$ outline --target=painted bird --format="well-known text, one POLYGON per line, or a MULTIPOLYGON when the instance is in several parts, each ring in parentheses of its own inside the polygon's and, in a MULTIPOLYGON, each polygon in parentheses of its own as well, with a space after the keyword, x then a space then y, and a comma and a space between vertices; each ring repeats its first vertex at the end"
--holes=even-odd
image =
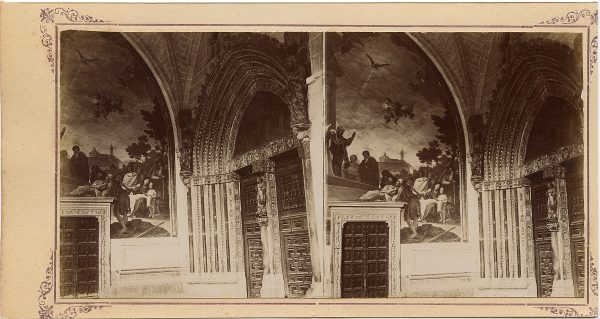
POLYGON ((86 64, 86 65, 91 62, 96 62, 101 60, 102 59, 95 57, 97 58, 87 58, 84 56, 83 55, 79 49, 75 48, 73 49, 78 53, 81 63, 86 64))

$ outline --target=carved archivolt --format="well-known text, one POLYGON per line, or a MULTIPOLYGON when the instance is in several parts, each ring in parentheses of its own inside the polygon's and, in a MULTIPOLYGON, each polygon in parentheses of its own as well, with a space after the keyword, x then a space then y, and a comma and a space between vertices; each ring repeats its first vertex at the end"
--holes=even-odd
POLYGON ((486 142, 484 154, 484 169, 485 181, 498 181, 515 179, 523 176, 521 168, 524 163, 525 153, 532 124, 537 114, 548 97, 556 97, 560 98, 573 107, 574 112, 582 113, 582 105, 580 97, 582 89, 582 71, 578 64, 575 52, 567 46, 548 40, 524 43, 518 42, 512 43, 508 53, 507 61, 502 69, 502 74, 498 82, 500 86, 496 90, 490 106, 491 112, 491 121, 487 130, 486 142))
POLYGON ((237 168, 237 164, 232 166, 228 165, 233 156, 236 135, 243 115, 255 94, 260 91, 270 92, 280 97, 290 110, 292 127, 308 125, 305 85, 306 76, 301 62, 304 57, 296 56, 280 42, 266 35, 246 33, 221 33, 219 37, 217 55, 209 67, 209 71, 204 84, 197 108, 194 113, 195 122, 193 150, 193 166, 194 174, 200 176, 222 174, 237 168))

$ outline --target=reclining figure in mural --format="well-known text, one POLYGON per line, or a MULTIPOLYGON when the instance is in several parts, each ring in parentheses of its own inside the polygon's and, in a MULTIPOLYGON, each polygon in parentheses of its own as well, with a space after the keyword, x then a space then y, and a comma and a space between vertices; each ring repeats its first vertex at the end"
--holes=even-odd
MULTIPOLYGON (((79 177, 77 187, 64 195, 83 197, 89 196, 102 197, 115 197, 114 214, 118 221, 124 227, 120 230, 124 232, 129 216, 155 218, 160 212, 160 197, 154 185, 157 180, 163 178, 161 162, 161 155, 149 159, 144 155, 140 155, 140 160, 123 168, 126 173, 122 173, 117 169, 113 171, 109 170, 105 172, 97 166, 93 166, 88 174, 89 182, 84 182, 84 170, 87 160, 84 153, 79 152, 83 155, 77 155, 77 161, 70 160, 71 170, 77 172, 79 177)), ((78 154, 79 148, 74 146, 74 156, 78 154)), ((69 177, 76 174, 71 173, 65 177, 74 179, 69 177)), ((60 182, 64 180, 63 175, 60 182)), ((61 169, 61 174, 65 173, 61 169)))
POLYGON ((359 200, 364 201, 377 201, 396 202, 400 202, 401 210, 404 219, 412 232, 411 238, 414 238, 417 234, 418 223, 420 215, 420 205, 419 197, 423 195, 415 189, 411 180, 405 180, 398 177, 394 184, 388 184, 379 189, 366 192, 359 200))
POLYGON ((445 223, 448 216, 448 199, 441 184, 436 182, 431 189, 429 178, 424 176, 423 172, 419 172, 418 178, 413 182, 410 178, 405 180, 398 175, 394 176, 386 170, 383 170, 380 182, 380 188, 374 190, 368 191, 359 198, 360 201, 375 201, 400 202, 403 216, 412 233, 411 238, 416 237, 419 222, 425 220, 426 217, 433 212, 437 212, 439 215, 437 222, 445 223))

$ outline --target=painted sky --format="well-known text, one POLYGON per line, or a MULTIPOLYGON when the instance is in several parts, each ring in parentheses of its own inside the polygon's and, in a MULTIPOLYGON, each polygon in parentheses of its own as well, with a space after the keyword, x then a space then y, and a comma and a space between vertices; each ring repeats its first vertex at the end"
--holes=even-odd
POLYGON ((422 57, 393 42, 389 34, 381 34, 362 41, 365 46, 357 45, 347 54, 334 53, 344 73, 344 76, 337 77, 336 104, 336 116, 337 124, 346 127, 345 137, 349 137, 354 130, 358 134, 348 151, 349 155, 356 154, 361 159, 362 150, 369 150, 372 156, 378 158, 385 153, 392 158, 400 158, 400 151, 404 148, 405 155, 404 159, 414 167, 422 166, 415 153, 436 137, 437 129, 430 118, 432 114, 443 115, 445 102, 433 97, 424 84, 423 75, 427 68, 422 57), (381 106, 388 97, 395 101, 406 103, 415 102, 413 111, 415 115, 413 119, 401 118, 396 126, 393 122, 386 124, 383 115, 381 106), (367 82, 371 68, 371 64, 366 54, 370 55, 376 63, 387 63, 391 64, 373 71, 369 81, 367 82))
POLYGON ((123 161, 131 160, 125 150, 126 146, 136 141, 146 127, 146 123, 138 111, 142 109, 151 110, 153 105, 152 98, 156 89, 153 76, 120 33, 110 33, 75 31, 61 33, 61 43, 60 128, 66 127, 65 133, 60 142, 60 149, 66 149, 72 154, 71 147, 77 144, 86 155, 95 147, 99 152, 108 154, 112 142, 115 156, 123 161), (93 96, 97 93, 116 101, 122 100, 123 113, 115 112, 96 118, 94 112, 93 96), (77 50, 82 53, 84 63, 77 50))

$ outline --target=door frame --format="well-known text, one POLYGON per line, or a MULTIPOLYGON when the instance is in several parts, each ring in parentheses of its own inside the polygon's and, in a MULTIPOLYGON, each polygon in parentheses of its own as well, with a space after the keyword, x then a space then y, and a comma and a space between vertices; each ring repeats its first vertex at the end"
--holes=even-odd
MULTIPOLYGON (((99 225, 99 285, 98 298, 109 297, 111 291, 111 251, 110 228, 110 219, 113 213, 112 208, 116 199, 112 197, 95 197, 91 198, 79 197, 64 197, 60 198, 59 221, 61 217, 94 217, 98 219, 99 225)), ((56 241, 58 244, 58 253, 60 258, 60 222, 56 223, 56 241)), ((55 274, 55 287, 60 284, 60 262, 58 262, 55 274)), ((58 301, 63 300, 59 291, 56 295, 58 301)))
POLYGON ((388 287, 388 297, 400 297, 401 292, 400 251, 401 205, 397 202, 329 202, 328 205, 331 213, 333 224, 331 238, 333 245, 333 271, 332 275, 333 279, 333 298, 341 298, 342 231, 345 222, 386 222, 389 229, 389 255, 388 276, 389 280, 388 287))
MULTIPOLYGON (((342 234, 343 242, 347 240, 348 233, 346 231, 350 225, 362 226, 362 246, 360 250, 362 252, 362 256, 361 260, 363 264, 362 271, 363 284, 362 287, 363 296, 357 297, 343 297, 344 291, 344 284, 345 280, 341 280, 341 288, 342 298, 387 298, 389 291, 389 232, 389 226, 387 223, 379 221, 378 222, 372 221, 367 222, 357 221, 346 221, 342 228, 342 234), (378 224, 374 227, 385 225, 385 236, 387 240, 385 244, 386 257, 385 258, 385 276, 387 277, 386 290, 387 290, 385 296, 377 297, 369 297, 368 294, 369 262, 368 248, 369 244, 369 235, 367 231, 368 225, 378 224)), ((342 274, 345 274, 344 267, 346 266, 344 258, 346 246, 342 243, 342 261, 341 268, 342 274)), ((377 263, 377 276, 379 276, 379 263, 377 263)), ((352 248, 357 248, 354 241, 352 248)), ((377 232, 376 236, 380 236, 381 232, 377 232)), ((353 254, 359 250, 352 250, 353 254)), ((353 276, 358 274, 353 272, 353 276)), ((375 249, 379 250, 380 246, 375 249)), ((379 256, 376 260, 379 261, 379 256)))

